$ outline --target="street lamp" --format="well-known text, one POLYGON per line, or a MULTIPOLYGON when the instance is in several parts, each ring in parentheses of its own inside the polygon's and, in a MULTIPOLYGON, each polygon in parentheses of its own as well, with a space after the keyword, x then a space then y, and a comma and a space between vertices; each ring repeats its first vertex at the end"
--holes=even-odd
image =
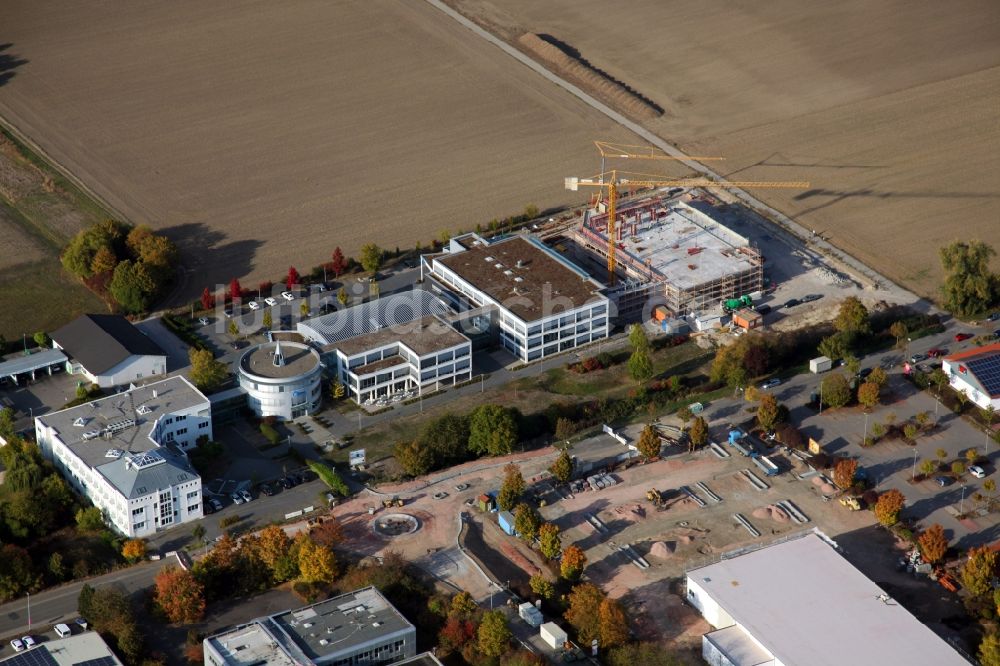
POLYGON ((918 451, 916 446, 914 446, 914 454, 912 471, 911 480, 915 480, 915 472, 917 459, 917 455, 918 451))
POLYGON ((963 512, 964 506, 964 500, 965 488, 966 488, 965 484, 963 484, 961 490, 962 490, 959 515, 963 515, 964 511, 963 512))

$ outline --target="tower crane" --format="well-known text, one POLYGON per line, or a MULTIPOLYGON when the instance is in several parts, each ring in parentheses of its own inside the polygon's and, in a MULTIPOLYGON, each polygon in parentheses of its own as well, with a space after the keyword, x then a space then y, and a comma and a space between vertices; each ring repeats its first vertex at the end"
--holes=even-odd
POLYGON ((614 284, 616 264, 615 211, 618 192, 622 186, 655 188, 662 187, 745 189, 808 189, 811 183, 803 181, 716 181, 705 178, 693 178, 671 179, 659 174, 632 173, 615 169, 604 171, 605 159, 609 157, 652 160, 680 160, 703 161, 725 159, 717 157, 688 157, 682 158, 669 156, 654 148, 594 141, 602 157, 602 172, 590 178, 566 177, 565 188, 575 192, 581 187, 591 187, 607 191, 608 209, 608 250, 607 263, 610 283, 614 284))

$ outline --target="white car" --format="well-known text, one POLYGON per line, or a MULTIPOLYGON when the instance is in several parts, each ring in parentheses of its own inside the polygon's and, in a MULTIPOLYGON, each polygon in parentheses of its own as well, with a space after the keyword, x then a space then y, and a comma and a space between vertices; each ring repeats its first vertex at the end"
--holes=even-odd
POLYGON ((24 643, 24 649, 29 650, 39 644, 35 642, 35 639, 30 636, 21 636, 21 642, 24 643))
POLYGON ((274 306, 277 304, 277 300, 272 297, 268 297, 264 299, 264 301, 268 306, 274 306))
POLYGON ((201 325, 205 326, 209 325, 210 321, 207 317, 200 317, 198 320, 201 325))
POLYGON ((230 498, 231 498, 234 504, 239 505, 245 501, 242 495, 239 492, 235 491, 230 494, 230 498))
POLYGON ((292 293, 288 291, 285 291, 281 293, 281 297, 288 301, 292 301, 295 297, 292 293))
POLYGON ((261 307, 260 306, 256 301, 250 301, 248 304, 249 309, 253 311, 257 310, 261 307))
POLYGON ((975 477, 980 479, 985 478, 986 474, 985 470, 981 466, 973 465, 968 468, 968 471, 975 477))
POLYGON ((780 385, 782 381, 778 378, 773 378, 762 383, 760 386, 761 389, 766 390, 780 385))
POLYGON ((19 639, 14 639, 9 642, 11 646, 15 652, 22 652, 25 648, 23 642, 19 639))
POLYGON ((244 489, 244 490, 239 491, 240 496, 242 497, 243 501, 248 503, 252 501, 253 497, 249 491, 244 489))

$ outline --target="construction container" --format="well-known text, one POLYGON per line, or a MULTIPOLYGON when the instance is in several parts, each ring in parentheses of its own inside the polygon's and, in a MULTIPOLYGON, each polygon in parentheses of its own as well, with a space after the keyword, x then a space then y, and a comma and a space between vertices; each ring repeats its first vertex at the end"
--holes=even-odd
POLYGON ((494 501, 492 497, 486 494, 483 494, 477 497, 477 505, 480 510, 484 512, 492 512, 494 508, 494 501))
POLYGON ((828 371, 832 368, 832 360, 824 355, 810 360, 809 365, 810 371, 816 374, 828 371))
POLYGON ((757 328, 762 324, 763 316, 759 313, 753 310, 741 310, 733 313, 732 320, 734 325, 747 330, 752 330, 757 328))
POLYGON ((555 650, 561 649, 567 641, 568 637, 565 631, 561 629, 558 625, 553 622, 548 622, 540 625, 540 635, 543 641, 550 647, 555 650))
POLYGON ((500 511, 498 514, 498 521, 502 530, 509 535, 514 536, 515 534, 515 529, 514 525, 515 521, 513 514, 509 511, 500 511))
POLYGON ((653 313, 655 321, 661 322, 666 320, 670 318, 670 313, 668 309, 664 306, 660 305, 655 307, 653 313))
POLYGON ((525 621, 529 626, 538 627, 543 623, 543 616, 540 610, 533 604, 529 602, 525 602, 518 606, 518 611, 519 617, 525 621))

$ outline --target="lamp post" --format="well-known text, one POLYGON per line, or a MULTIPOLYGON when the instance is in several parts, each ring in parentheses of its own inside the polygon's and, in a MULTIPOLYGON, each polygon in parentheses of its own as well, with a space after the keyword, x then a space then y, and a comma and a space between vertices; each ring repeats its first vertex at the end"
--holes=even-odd
POLYGON ((29 633, 31 628, 31 622, 30 599, 30 593, 27 593, 27 626, 29 633))
POLYGON ((918 452, 916 446, 914 448, 914 454, 912 470, 911 480, 915 480, 915 473, 917 458, 917 454, 918 452))
POLYGON ((962 491, 960 503, 960 507, 959 516, 963 515, 964 511, 964 496, 966 487, 964 483, 961 489, 962 491))
POLYGON ((863 434, 863 445, 867 444, 867 435, 868 419, 869 415, 867 411, 865 413, 864 436, 863 434))

